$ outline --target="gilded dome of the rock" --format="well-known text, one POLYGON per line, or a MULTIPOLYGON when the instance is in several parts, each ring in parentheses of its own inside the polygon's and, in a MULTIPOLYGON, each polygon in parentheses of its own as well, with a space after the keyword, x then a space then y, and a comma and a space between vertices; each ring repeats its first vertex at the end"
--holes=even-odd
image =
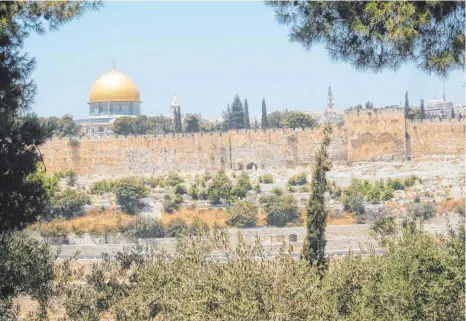
POLYGON ((140 102, 140 96, 139 91, 134 81, 124 74, 115 70, 102 74, 94 83, 89 94, 89 103, 104 102, 112 101, 113 102, 140 102))

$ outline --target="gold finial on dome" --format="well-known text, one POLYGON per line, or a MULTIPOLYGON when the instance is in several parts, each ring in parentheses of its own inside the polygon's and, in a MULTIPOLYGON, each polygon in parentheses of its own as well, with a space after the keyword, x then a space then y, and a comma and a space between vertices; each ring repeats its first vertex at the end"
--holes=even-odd
POLYGON ((115 65, 113 61, 113 70, 105 73, 98 78, 94 83, 89 94, 89 103, 117 101, 125 102, 129 101, 140 102, 140 96, 139 91, 135 83, 127 75, 115 70, 115 65))

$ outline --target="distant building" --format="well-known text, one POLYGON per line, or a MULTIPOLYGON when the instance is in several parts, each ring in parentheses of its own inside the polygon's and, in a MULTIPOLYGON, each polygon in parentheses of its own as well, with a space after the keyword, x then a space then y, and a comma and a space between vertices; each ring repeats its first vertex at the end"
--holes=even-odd
POLYGON ((447 102, 443 99, 444 100, 430 99, 425 106, 425 111, 427 119, 428 118, 442 117, 443 118, 449 118, 451 115, 453 107, 453 103, 451 102, 447 102))
POLYGON ((466 107, 465 105, 457 104, 453 107, 455 114, 455 116, 458 117, 461 115, 463 117, 465 117, 466 115, 466 107))

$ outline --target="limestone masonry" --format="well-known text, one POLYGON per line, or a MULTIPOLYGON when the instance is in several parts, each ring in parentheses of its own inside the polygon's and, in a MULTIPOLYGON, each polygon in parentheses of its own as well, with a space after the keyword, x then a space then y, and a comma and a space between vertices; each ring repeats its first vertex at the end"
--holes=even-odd
MULTIPOLYGON (((120 175, 165 173, 171 171, 192 171, 226 169, 276 169, 312 165, 313 157, 323 137, 322 126, 314 129, 294 129, 241 130, 222 133, 168 134, 160 136, 128 136, 93 138, 83 137, 79 140, 66 138, 53 138, 40 148, 48 172, 52 173, 61 170, 72 169, 79 175, 120 175)), ((402 109, 388 108, 345 112, 344 125, 334 126, 330 148, 330 157, 334 163, 350 164, 363 161, 424 160, 449 155, 463 155, 465 150, 465 131, 464 122, 455 119, 438 121, 427 120, 421 121, 406 120, 402 109)))

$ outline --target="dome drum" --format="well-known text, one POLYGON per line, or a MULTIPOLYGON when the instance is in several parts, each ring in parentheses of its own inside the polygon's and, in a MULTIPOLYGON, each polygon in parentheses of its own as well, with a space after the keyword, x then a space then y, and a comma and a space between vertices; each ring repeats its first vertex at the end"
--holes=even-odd
POLYGON ((140 101, 111 101, 109 102, 99 102, 89 103, 89 116, 115 115, 127 115, 140 116, 140 101))

